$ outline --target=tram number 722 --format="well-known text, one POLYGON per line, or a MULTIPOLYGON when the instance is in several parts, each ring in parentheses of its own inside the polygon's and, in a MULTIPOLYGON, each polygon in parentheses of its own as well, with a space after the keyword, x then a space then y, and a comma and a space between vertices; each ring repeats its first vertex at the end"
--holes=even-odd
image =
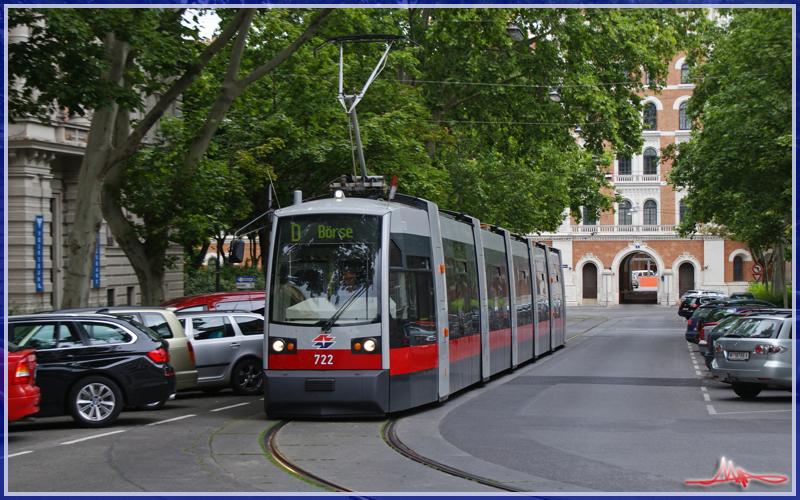
POLYGON ((333 354, 314 354, 314 365, 333 365, 333 354))

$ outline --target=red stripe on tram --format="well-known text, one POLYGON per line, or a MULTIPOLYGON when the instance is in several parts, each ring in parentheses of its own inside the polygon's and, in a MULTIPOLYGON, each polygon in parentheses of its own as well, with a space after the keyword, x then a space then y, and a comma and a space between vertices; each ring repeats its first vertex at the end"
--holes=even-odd
POLYGON ((430 344, 428 345, 400 348, 395 348, 390 350, 390 376, 399 375, 431 369, 438 367, 438 344, 430 344))
POLYGON ((477 334, 456 339, 451 339, 449 343, 449 360, 451 364, 462 359, 474 356, 480 355, 481 349, 481 336, 477 334))
POLYGON ((326 370, 381 369, 382 363, 382 354, 354 354, 349 350, 319 349, 312 350, 300 350, 295 354, 268 355, 268 369, 283 370, 306 370, 311 369, 326 370))
POLYGON ((511 344, 511 331, 510 327, 505 329, 497 330, 489 332, 489 338, 490 350, 494 350, 494 349, 509 345, 511 344))

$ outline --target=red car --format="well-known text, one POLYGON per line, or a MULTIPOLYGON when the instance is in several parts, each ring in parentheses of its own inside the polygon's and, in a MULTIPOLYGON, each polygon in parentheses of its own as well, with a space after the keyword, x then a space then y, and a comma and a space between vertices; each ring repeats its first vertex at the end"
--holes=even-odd
POLYGON ((8 421, 12 422, 39 411, 40 389, 35 384, 36 355, 34 350, 18 346, 12 343, 8 343, 7 365, 8 369, 8 392, 7 396, 8 421))
POLYGON ((194 295, 172 299, 161 304, 162 307, 174 308, 175 312, 221 311, 253 312, 263 315, 265 304, 265 291, 243 291, 241 292, 220 292, 194 295))

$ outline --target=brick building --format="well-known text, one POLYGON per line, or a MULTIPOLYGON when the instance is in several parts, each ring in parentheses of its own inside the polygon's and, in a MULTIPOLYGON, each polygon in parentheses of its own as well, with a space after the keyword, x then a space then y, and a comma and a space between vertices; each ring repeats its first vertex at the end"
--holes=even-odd
POLYGON ((691 289, 714 289, 729 293, 746 290, 753 278, 752 271, 753 260, 745 245, 715 236, 697 235, 692 238, 679 238, 674 227, 679 224, 686 207, 681 203, 685 193, 675 190, 665 180, 672 165, 659 159, 661 149, 673 143, 678 144, 690 139, 690 124, 685 115, 686 101, 691 97, 694 86, 687 79, 688 66, 682 54, 671 60, 666 85, 660 93, 644 92, 643 145, 640 152, 631 158, 618 157, 613 163, 612 186, 625 200, 596 218, 586 213, 579 224, 571 217, 567 217, 557 232, 533 237, 536 241, 544 241, 561 250, 565 265, 566 299, 568 305, 589 304, 613 305, 626 302, 675 304, 684 291, 691 289), (657 277, 656 286, 637 286, 632 271, 651 269, 657 277))

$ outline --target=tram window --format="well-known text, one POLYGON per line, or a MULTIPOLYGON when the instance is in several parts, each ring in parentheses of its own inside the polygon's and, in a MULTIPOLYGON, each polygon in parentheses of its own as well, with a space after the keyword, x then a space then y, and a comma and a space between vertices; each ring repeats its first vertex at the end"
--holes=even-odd
POLYGON ((430 272, 408 271, 398 271, 392 270, 389 275, 390 299, 394 302, 395 310, 394 314, 390 314, 390 348, 412 347, 416 346, 436 343, 437 337, 435 317, 435 310, 433 280, 430 272))
POLYGON ((406 261, 408 269, 430 270, 430 261, 429 257, 413 256, 407 256, 406 261))
POLYGON ((390 267, 402 267, 402 260, 401 251, 397 243, 392 239, 390 243, 389 263, 390 267))

